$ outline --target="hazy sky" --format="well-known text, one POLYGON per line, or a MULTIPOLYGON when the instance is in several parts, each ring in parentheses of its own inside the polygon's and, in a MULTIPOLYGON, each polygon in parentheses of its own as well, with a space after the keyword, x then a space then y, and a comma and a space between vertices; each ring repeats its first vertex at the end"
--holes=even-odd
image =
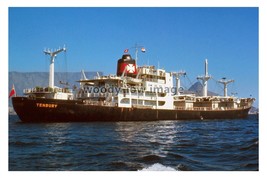
MULTIPOLYGON (((258 53, 259 49, 258 42, 258 8, 132 8, 41 8, 9 7, 9 71, 29 72, 34 71, 49 71, 49 59, 43 52, 43 48, 57 48, 65 44, 68 50, 66 54, 59 54, 55 63, 55 70, 79 71, 83 69, 87 71, 102 71, 106 74, 115 74, 117 61, 123 53, 124 49, 133 47, 136 43, 146 47, 146 53, 139 52, 138 65, 147 64, 158 66, 169 71, 186 70, 189 79, 183 79, 186 86, 195 82, 197 76, 204 73, 204 61, 207 57, 209 64, 209 72, 213 78, 209 83, 209 90, 223 94, 222 86, 217 84, 214 79, 225 77, 236 80, 234 84, 229 84, 229 94, 236 91, 239 97, 255 97, 258 101, 258 53), (65 60, 68 64, 62 64, 65 60)), ((130 52, 134 58, 134 49, 130 49, 130 52)))

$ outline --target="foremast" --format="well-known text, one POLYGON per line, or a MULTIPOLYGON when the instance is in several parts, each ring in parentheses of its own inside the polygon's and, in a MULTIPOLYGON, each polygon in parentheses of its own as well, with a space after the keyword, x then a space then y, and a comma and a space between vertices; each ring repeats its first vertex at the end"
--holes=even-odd
POLYGON ((64 47, 53 51, 49 49, 43 51, 45 54, 50 56, 49 77, 49 83, 48 87, 39 87, 24 89, 23 93, 31 98, 39 98, 54 99, 67 100, 71 100, 73 99, 73 95, 72 90, 71 90, 67 88, 61 88, 54 86, 54 65, 55 57, 61 52, 66 52, 66 48, 64 47))
POLYGON ((47 49, 43 51, 45 54, 50 56, 51 57, 50 60, 50 64, 49 69, 50 67, 49 74, 49 86, 50 88, 54 88, 54 62, 55 58, 57 55, 59 53, 63 51, 66 52, 66 48, 64 47, 62 48, 60 48, 55 51, 51 51, 50 49, 47 49))

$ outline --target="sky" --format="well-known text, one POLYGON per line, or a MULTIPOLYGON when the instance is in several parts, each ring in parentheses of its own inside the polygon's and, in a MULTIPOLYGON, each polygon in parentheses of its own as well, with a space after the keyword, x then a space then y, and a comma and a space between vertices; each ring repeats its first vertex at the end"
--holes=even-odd
POLYGON ((258 74, 259 56, 259 30, 258 17, 259 9, 255 7, 208 7, 204 8, 200 7, 117 7, 89 7, 71 8, 23 7, 8 7, 8 26, 9 40, 8 71, 28 72, 49 71, 49 58, 42 53, 45 48, 56 49, 65 45, 67 49, 66 54, 58 54, 55 63, 55 71, 65 69, 69 72, 90 71, 102 71, 106 75, 116 73, 117 60, 123 55, 124 49, 130 49, 130 54, 135 57, 133 47, 137 44, 146 48, 146 53, 138 52, 138 65, 154 65, 169 71, 178 71, 183 70, 187 72, 188 78, 183 79, 182 84, 188 85, 197 81, 196 76, 204 74, 204 60, 208 58, 209 68, 209 73, 212 77, 208 86, 210 90, 223 94, 222 86, 214 81, 225 77, 236 81, 229 85, 229 93, 234 92, 240 97, 253 97, 257 99, 255 106, 258 106, 259 78, 258 74))

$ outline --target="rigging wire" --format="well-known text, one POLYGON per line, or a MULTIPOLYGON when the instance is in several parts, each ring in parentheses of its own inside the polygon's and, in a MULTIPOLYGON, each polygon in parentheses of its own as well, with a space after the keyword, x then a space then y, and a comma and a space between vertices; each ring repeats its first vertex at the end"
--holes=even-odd
POLYGON ((215 82, 215 88, 214 92, 215 92, 221 95, 222 92, 223 94, 224 88, 221 86, 223 85, 219 85, 221 84, 217 82, 220 80, 218 80, 213 77, 210 78, 215 82))
POLYGON ((238 94, 236 91, 238 91, 236 89, 235 80, 231 86, 230 84, 230 94, 234 96, 238 94))
POLYGON ((44 84, 48 86, 49 78, 49 73, 50 69, 49 68, 50 64, 50 60, 51 60, 49 56, 45 55, 44 56, 44 67, 43 65, 44 71, 43 69, 45 77, 46 75, 48 76, 44 78, 47 79, 47 82, 43 82, 45 83, 47 84, 44 84))
POLYGON ((68 86, 68 78, 67 59, 67 55, 65 50, 64 52, 64 57, 63 57, 64 59, 55 60, 56 63, 57 61, 57 64, 58 72, 54 73, 57 74, 57 77, 60 87, 64 88, 68 86))
POLYGON ((181 80, 182 86, 184 90, 189 90, 190 87, 194 85, 193 84, 196 82, 193 83, 190 78, 190 76, 189 78, 187 74, 182 77, 184 78, 181 78, 181 80))
POLYGON ((49 67, 48 63, 48 59, 49 60, 47 56, 45 54, 44 56, 44 63, 43 68, 44 70, 42 71, 47 72, 48 70, 48 65, 49 67))
POLYGON ((58 59, 58 56, 56 56, 56 58, 55 62, 57 62, 57 64, 56 65, 58 70, 57 71, 56 73, 55 71, 55 76, 57 73, 57 79, 59 83, 60 87, 62 87, 62 83, 61 83, 63 79, 62 76, 63 76, 62 73, 63 69, 62 71, 62 65, 61 67, 62 63, 62 59, 58 59))
POLYGON ((193 84, 189 77, 188 76, 187 74, 186 77, 189 82, 190 86, 194 85, 193 84))
POLYGON ((68 76, 68 64, 67 55, 67 51, 65 51, 64 54, 65 68, 66 69, 65 72, 66 72, 65 77, 66 84, 68 84, 69 81, 67 80, 69 79, 68 76))

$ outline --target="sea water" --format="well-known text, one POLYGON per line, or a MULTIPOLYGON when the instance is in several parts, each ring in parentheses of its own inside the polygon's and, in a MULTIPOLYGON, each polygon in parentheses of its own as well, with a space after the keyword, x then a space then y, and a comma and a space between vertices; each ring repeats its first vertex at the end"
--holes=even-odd
POLYGON ((103 123, 99 122, 87 123, 22 123, 16 115, 9 115, 9 171, 59 171, 63 170, 78 171, 152 171, 150 170, 168 171, 241 171, 259 170, 258 157, 258 116, 252 115, 245 119, 206 120, 176 121, 134 122, 109 122, 103 123))

